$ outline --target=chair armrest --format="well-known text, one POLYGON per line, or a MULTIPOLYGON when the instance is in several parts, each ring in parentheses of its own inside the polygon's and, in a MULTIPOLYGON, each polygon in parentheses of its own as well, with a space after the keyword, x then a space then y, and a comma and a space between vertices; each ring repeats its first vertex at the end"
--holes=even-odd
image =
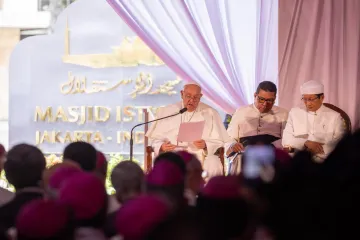
POLYGON ((151 171, 153 163, 152 154, 154 151, 152 147, 151 146, 147 146, 146 149, 146 153, 144 165, 144 172, 147 173, 150 171, 151 171))

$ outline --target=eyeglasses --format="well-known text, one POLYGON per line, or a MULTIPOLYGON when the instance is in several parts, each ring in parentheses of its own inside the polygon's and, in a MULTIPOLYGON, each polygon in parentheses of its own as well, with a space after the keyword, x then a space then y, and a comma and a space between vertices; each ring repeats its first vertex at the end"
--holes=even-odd
POLYGON ((300 99, 304 102, 314 102, 318 99, 320 98, 318 97, 314 97, 316 98, 302 98, 300 99))
POLYGON ((264 103, 265 102, 271 104, 273 104, 275 101, 275 99, 268 99, 258 96, 257 97, 259 103, 264 103))
POLYGON ((185 98, 185 99, 189 99, 188 100, 192 99, 194 101, 199 101, 200 100, 202 96, 200 95, 194 95, 196 96, 187 95, 186 93, 185 98))

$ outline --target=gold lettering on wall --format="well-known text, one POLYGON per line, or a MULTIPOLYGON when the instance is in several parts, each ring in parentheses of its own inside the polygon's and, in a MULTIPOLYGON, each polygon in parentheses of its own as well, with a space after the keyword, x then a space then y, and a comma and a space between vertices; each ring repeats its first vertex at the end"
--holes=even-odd
POLYGON ((122 140, 123 142, 130 141, 131 135, 130 136, 130 132, 127 131, 123 131, 123 136, 122 140))
POLYGON ((44 113, 41 108, 42 107, 37 106, 35 110, 35 116, 34 121, 36 122, 40 119, 42 121, 46 121, 51 122, 52 120, 52 107, 47 107, 44 113))
POLYGON ((78 112, 80 107, 72 106, 71 105, 68 109, 69 113, 69 116, 68 121, 72 123, 74 123, 78 121, 79 120, 79 116, 78 112))
POLYGON ((64 107, 59 107, 56 112, 55 117, 55 119, 53 120, 58 121, 60 119, 64 122, 68 122, 68 119, 63 108, 64 107))
POLYGON ((116 122, 121 122, 121 108, 122 107, 118 106, 116 108, 116 122))
POLYGON ((98 122, 105 122, 109 120, 110 116, 111 108, 102 106, 95 106, 95 121, 98 122), (102 113, 104 114, 101 114, 102 113))
POLYGON ((134 140, 135 138, 135 144, 143 144, 144 142, 145 133, 143 132, 136 132, 135 135, 134 140))
POLYGON ((94 68, 126 67, 132 67, 140 65, 155 66, 160 66, 165 64, 138 36, 132 37, 125 37, 122 41, 119 46, 113 47, 113 53, 84 54, 86 55, 75 55, 70 53, 70 31, 69 26, 67 20, 65 30, 65 52, 62 58, 63 62, 72 64, 94 68))
POLYGON ((126 117, 123 118, 124 123, 125 122, 129 122, 133 121, 133 117, 134 117, 136 113, 132 110, 134 108, 131 106, 128 106, 124 107, 124 112, 123 112, 126 117))
POLYGON ((103 143, 103 138, 100 132, 95 132, 93 140, 94 143, 103 143))
POLYGON ((54 130, 52 131, 36 131, 35 136, 36 141, 36 145, 39 145, 45 143, 55 144, 58 143, 69 143, 79 141, 83 141, 91 143, 104 143, 104 138, 102 133, 98 131, 92 132, 94 131, 72 131, 74 132, 68 131, 63 132, 54 130))
MULTIPOLYGON (((34 120, 37 122, 50 122, 55 124, 66 123, 70 124, 83 125, 91 123, 107 122, 111 120, 112 116, 116 116, 114 120, 119 123, 124 122, 128 123, 135 122, 143 122, 144 118, 143 109, 147 109, 151 116, 156 111, 157 107, 147 106, 115 106, 114 109, 115 113, 112 113, 112 108, 105 106, 73 106, 63 107, 65 106, 45 107, 37 106, 35 109, 35 113, 34 120)), ((53 130, 39 131, 41 130, 35 132, 35 140, 37 145, 44 144, 68 144, 77 141, 85 141, 85 142, 101 144, 113 141, 118 144, 125 144, 129 142, 130 138, 130 131, 118 131, 112 136, 111 135, 105 136, 101 131, 77 130, 73 131, 65 130, 53 130)), ((134 144, 143 144, 145 135, 144 131, 134 132, 134 144)))
POLYGON ((89 94, 103 92, 107 92, 112 91, 116 89, 120 86, 122 85, 126 85, 132 82, 132 79, 124 79, 116 82, 115 84, 108 86, 109 81, 100 80, 96 80, 92 81, 91 82, 90 86, 88 88, 88 82, 87 77, 83 76, 75 76, 71 73, 73 72, 68 72, 68 81, 60 85, 60 92, 65 95, 74 94, 89 94))
POLYGON ((84 94, 92 94, 102 92, 109 92, 115 90, 120 86, 127 85, 134 82, 135 85, 132 91, 128 94, 134 99, 140 95, 155 95, 162 94, 170 96, 177 93, 176 86, 180 84, 182 80, 178 77, 174 80, 169 80, 154 89, 153 77, 150 73, 146 73, 140 72, 138 76, 134 80, 130 78, 119 80, 115 80, 110 81, 106 80, 88 80, 86 76, 74 76, 72 72, 68 72, 68 80, 64 83, 60 83, 60 91, 63 95, 84 94), (113 82, 110 85, 109 82, 113 82), (91 82, 90 84, 87 82, 91 82))

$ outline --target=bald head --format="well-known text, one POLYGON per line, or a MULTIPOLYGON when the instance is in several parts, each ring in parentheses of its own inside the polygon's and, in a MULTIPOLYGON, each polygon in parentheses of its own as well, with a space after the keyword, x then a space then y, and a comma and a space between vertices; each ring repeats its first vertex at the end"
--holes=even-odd
POLYGON ((183 105, 187 108, 189 112, 191 112, 195 111, 199 103, 202 96, 201 89, 201 88, 199 85, 195 84, 186 84, 181 92, 182 99, 183 101, 183 105))
POLYGON ((194 156, 193 157, 186 165, 186 169, 187 171, 185 183, 187 189, 189 189, 194 193, 198 193, 203 186, 205 182, 202 176, 203 170, 201 163, 197 158, 198 157, 194 156))
POLYGON ((136 196, 141 193, 143 189, 144 177, 144 173, 142 169, 141 169, 139 165, 131 161, 121 161, 113 170, 111 176, 111 182, 113 186, 116 191, 116 196, 119 202, 123 203, 123 202, 136 196))

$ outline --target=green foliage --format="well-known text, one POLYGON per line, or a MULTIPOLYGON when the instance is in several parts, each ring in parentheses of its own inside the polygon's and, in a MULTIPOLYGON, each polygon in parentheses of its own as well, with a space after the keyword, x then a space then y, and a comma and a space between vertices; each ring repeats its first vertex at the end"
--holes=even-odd
POLYGON ((1 183, 1 187, 6 189, 12 192, 15 192, 15 188, 8 182, 5 175, 5 171, 1 171, 0 178, 1 183))

